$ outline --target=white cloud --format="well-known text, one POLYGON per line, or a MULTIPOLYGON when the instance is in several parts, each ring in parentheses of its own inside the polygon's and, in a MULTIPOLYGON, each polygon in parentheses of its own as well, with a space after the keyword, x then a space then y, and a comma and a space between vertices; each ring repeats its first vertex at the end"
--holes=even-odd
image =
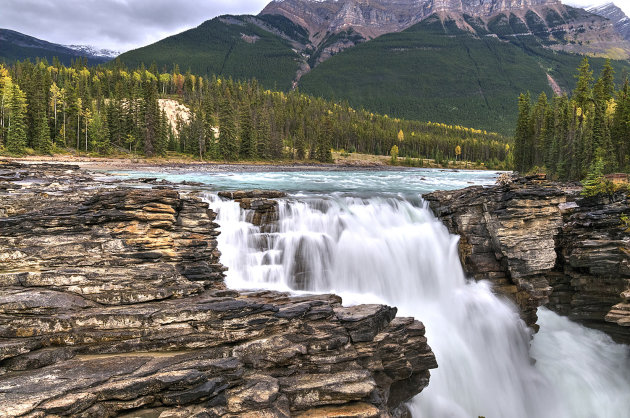
POLYGON ((0 15, 0 27, 15 30, 48 41, 63 44, 86 44, 123 51, 148 44, 168 36, 196 26, 209 19, 222 14, 258 14, 266 4, 268 0, 107 0, 2 0, 0 15))

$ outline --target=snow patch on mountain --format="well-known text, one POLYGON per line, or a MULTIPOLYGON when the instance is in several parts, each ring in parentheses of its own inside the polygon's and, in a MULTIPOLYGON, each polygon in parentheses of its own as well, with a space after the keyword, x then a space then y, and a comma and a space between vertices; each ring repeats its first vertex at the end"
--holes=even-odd
POLYGON ((65 45, 66 47, 76 51, 83 55, 87 57, 95 57, 108 58, 112 59, 115 58, 121 54, 122 52, 108 49, 101 49, 88 45, 65 45))

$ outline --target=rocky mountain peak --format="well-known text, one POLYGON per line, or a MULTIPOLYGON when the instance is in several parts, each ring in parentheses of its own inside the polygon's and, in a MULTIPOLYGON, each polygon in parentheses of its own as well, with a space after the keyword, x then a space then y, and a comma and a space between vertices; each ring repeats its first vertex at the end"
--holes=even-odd
POLYGON ((516 10, 544 5, 560 5, 560 0, 272 0, 260 14, 272 14, 284 16, 309 30, 313 38, 317 38, 317 34, 338 32, 350 27, 367 38, 375 37, 385 33, 401 31, 431 15, 438 12, 464 13, 473 16, 489 16, 500 12, 516 10))
POLYGON ((590 13, 604 17, 611 21, 616 31, 626 40, 630 40, 630 18, 624 13, 622 9, 618 7, 613 3, 608 3, 603 5, 589 8, 588 10, 590 13))

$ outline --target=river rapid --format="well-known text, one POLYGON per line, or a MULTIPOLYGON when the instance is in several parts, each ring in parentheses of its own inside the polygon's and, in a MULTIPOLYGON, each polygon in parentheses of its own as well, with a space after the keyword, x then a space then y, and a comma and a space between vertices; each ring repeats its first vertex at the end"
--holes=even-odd
POLYGON ((447 190, 494 183, 499 173, 486 171, 459 171, 417 169, 393 171, 212 172, 127 172, 128 177, 156 177, 178 182, 183 180, 205 183, 214 190, 275 189, 289 192, 289 197, 280 200, 278 225, 274 231, 263 231, 247 222, 237 202, 221 200, 213 191, 204 196, 218 215, 217 222, 221 227, 219 242, 223 264, 228 267, 226 284, 233 289, 269 289, 294 292, 335 293, 343 297, 344 304, 381 303, 398 307, 400 316, 413 316, 425 324, 428 341, 436 356, 440 368, 433 370, 429 386, 409 403, 413 417, 630 417, 630 347, 615 343, 603 333, 586 328, 543 308, 538 310, 540 331, 533 336, 511 303, 493 294, 488 283, 471 281, 465 277, 457 253, 458 237, 451 235, 426 207, 420 195, 436 190, 447 190))

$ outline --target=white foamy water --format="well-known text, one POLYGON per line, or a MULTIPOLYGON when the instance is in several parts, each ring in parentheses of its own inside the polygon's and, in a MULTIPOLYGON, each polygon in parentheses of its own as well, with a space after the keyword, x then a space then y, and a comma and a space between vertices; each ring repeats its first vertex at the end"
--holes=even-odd
POLYGON ((614 343, 604 334, 578 325, 545 309, 539 311, 540 330, 531 341, 531 332, 519 318, 515 307, 492 294, 488 284, 467 281, 457 255, 457 239, 423 207, 418 194, 440 189, 455 189, 474 184, 492 184, 497 174, 488 172, 447 172, 435 170, 409 170, 382 172, 188 173, 126 173, 131 176, 164 178, 171 181, 194 180, 222 189, 282 189, 294 194, 280 203, 280 220, 274 233, 264 233, 247 222, 237 203, 220 200, 213 192, 206 196, 217 213, 222 235, 218 237, 222 263, 228 267, 227 285, 237 289, 268 289, 297 292, 330 292, 340 294, 346 305, 364 303, 385 303, 399 308, 399 315, 416 317, 425 324, 428 341, 436 356, 440 368, 432 371, 429 386, 408 404, 414 417, 585 417, 630 417, 630 348, 614 343))
POLYGON ((228 266, 227 285, 239 289, 265 289, 336 293, 342 296, 345 304, 384 303, 399 307, 399 315, 413 316, 423 321, 427 329, 427 338, 438 360, 439 368, 433 371, 429 387, 410 403, 410 409, 416 417, 623 417, 629 414, 630 382, 627 377, 627 348, 601 338, 598 344, 589 343, 595 333, 547 311, 540 312, 543 331, 534 340, 532 355, 538 362, 535 366, 530 357, 530 331, 520 319, 514 307, 493 295, 487 283, 470 282, 466 280, 457 255, 457 239, 426 209, 399 198, 312 197, 308 196, 281 201, 278 230, 268 235, 247 223, 237 204, 211 197, 211 206, 219 212, 218 222, 223 227, 219 240, 223 263, 228 266), (565 321, 560 335, 556 334, 557 321, 565 321))

